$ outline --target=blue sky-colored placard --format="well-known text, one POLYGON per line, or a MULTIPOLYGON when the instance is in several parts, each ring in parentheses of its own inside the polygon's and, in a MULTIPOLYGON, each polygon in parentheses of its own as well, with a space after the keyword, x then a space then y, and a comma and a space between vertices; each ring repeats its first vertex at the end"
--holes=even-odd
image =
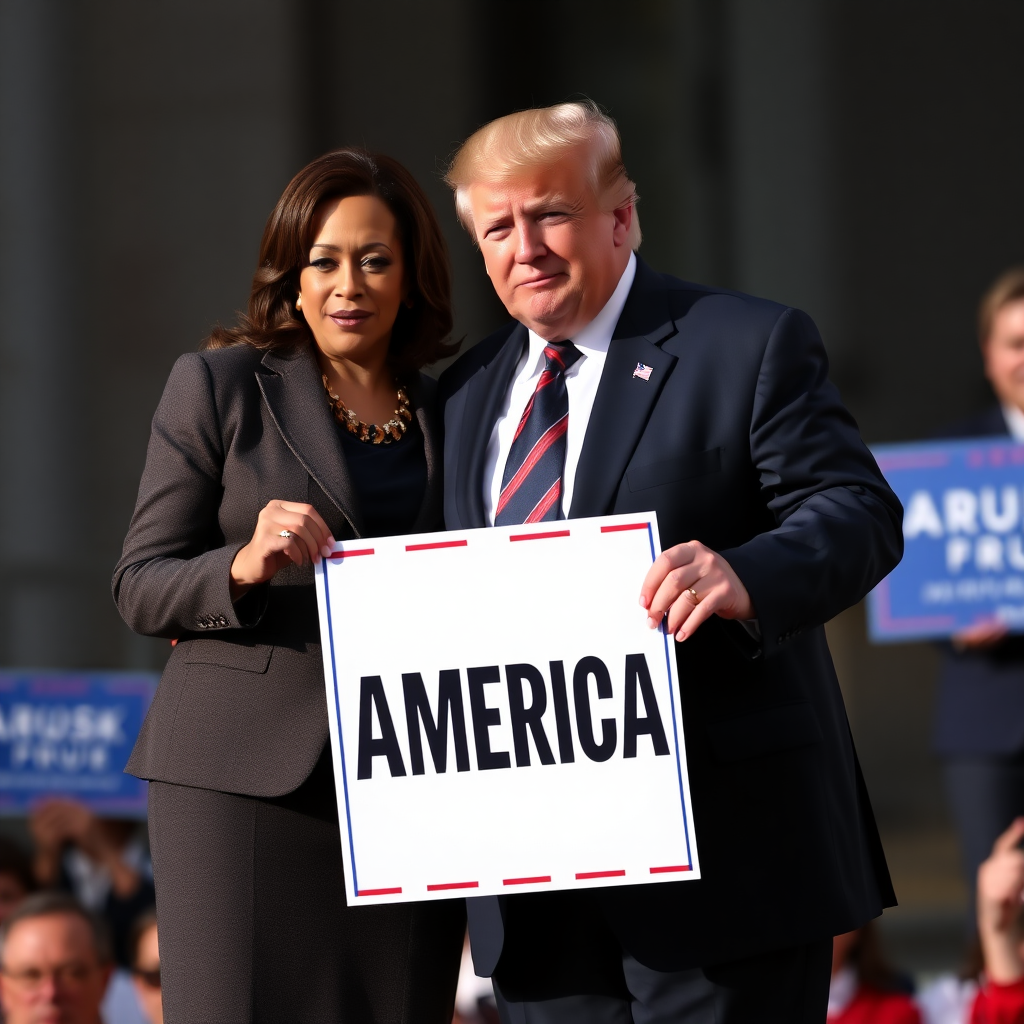
POLYGON ((146 817, 147 783, 122 773, 156 688, 158 676, 151 673, 0 670, 0 815, 23 815, 35 803, 50 796, 75 797, 102 815, 135 818, 146 817))
POLYGON ((1024 632, 1024 446, 1002 438, 963 441, 880 446, 872 450, 886 479, 904 505, 905 553, 901 564, 868 595, 869 635, 876 642, 949 637, 957 630, 988 619, 999 618, 1015 632, 1024 632))

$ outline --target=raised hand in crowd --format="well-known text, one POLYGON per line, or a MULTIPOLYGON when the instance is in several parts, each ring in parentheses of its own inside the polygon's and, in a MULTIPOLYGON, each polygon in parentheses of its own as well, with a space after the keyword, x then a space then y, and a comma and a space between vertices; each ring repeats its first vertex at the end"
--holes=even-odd
POLYGON ((88 808, 76 800, 53 798, 39 804, 29 816, 29 826, 35 844, 34 869, 38 883, 46 888, 60 885, 63 853, 68 846, 76 847, 97 866, 108 870, 114 894, 120 898, 129 897, 137 891, 141 880, 139 872, 125 861, 122 855, 133 823, 116 820, 101 819, 88 808))
POLYGON ((1006 985, 1024 978, 1024 959, 1022 955, 1019 922, 1024 891, 1024 852, 1019 845, 1024 836, 1024 817, 1018 817, 996 841, 991 855, 981 866, 978 873, 977 898, 978 926, 987 977, 997 984, 1006 985))

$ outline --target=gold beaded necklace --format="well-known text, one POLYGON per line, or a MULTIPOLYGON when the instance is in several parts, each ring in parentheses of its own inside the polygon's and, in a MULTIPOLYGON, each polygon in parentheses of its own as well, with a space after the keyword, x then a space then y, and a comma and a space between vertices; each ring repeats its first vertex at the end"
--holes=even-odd
POLYGON ((322 378, 332 411, 335 417, 348 431, 364 443, 379 444, 389 444, 402 438, 412 417, 409 399, 403 387, 399 386, 397 390, 398 405, 394 412, 394 417, 382 425, 368 424, 360 420, 353 411, 349 409, 338 395, 332 392, 327 375, 323 373, 322 378))

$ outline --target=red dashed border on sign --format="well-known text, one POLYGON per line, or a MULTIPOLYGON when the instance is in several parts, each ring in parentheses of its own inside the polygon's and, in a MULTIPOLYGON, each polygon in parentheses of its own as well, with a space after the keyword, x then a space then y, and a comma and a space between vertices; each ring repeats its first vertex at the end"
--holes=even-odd
POLYGON ((467 539, 449 541, 406 545, 404 549, 408 552, 459 547, 465 547, 469 545, 467 539))
MULTIPOLYGON (((552 882, 552 875, 505 878, 501 883, 505 886, 532 885, 547 884, 552 882)), ((575 880, 588 880, 604 878, 625 877, 626 869, 612 870, 581 872, 575 873, 575 880)), ((440 891, 460 889, 479 888, 479 881, 427 884, 427 891, 440 891)), ((391 887, 389 888, 363 889, 358 891, 357 896, 382 896, 402 893, 402 887, 391 887)), ((693 869, 691 865, 652 866, 648 871, 652 874, 688 872, 693 869)))

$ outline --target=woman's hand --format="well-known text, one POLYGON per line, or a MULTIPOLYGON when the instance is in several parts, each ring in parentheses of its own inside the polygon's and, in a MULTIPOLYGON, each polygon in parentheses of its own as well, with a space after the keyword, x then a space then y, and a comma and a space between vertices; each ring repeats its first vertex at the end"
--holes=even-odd
POLYGON ((695 540, 668 548, 655 561, 646 576, 641 590, 640 605, 648 611, 648 624, 655 629, 667 613, 667 630, 679 641, 686 640, 712 613, 727 619, 755 619, 756 614, 747 590, 727 561, 719 554, 695 540))
POLYGON ((329 557, 334 539, 323 519, 310 504, 273 500, 261 510, 253 536, 249 543, 238 551, 230 569, 230 587, 232 600, 237 600, 253 586, 269 581, 278 571, 291 563, 300 566, 309 563, 317 564, 321 556, 329 557))

